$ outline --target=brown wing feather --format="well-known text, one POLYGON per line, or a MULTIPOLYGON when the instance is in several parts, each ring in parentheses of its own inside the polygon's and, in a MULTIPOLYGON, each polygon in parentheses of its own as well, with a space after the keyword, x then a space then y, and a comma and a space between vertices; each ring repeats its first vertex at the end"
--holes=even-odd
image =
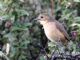
POLYGON ((64 35, 67 40, 70 40, 70 38, 67 32, 64 27, 60 22, 56 21, 56 26, 64 35))

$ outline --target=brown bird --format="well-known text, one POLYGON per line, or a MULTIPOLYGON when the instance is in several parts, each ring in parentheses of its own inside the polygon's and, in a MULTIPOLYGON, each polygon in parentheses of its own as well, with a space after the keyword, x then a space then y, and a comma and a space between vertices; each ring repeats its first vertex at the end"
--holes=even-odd
MULTIPOLYGON (((69 36, 64 27, 61 23, 56 20, 48 15, 49 14, 40 14, 37 18, 37 19, 43 27, 45 34, 50 41, 55 42, 53 41, 58 42, 60 42, 63 46, 67 46, 69 39, 70 39, 69 36)), ((58 43, 57 44, 58 46, 58 43)))

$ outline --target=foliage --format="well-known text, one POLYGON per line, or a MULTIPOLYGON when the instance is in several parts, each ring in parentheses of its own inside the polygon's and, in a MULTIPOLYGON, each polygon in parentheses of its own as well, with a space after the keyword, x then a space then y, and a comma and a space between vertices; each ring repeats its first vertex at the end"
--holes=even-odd
MULTIPOLYGON (((10 43, 10 51, 8 55, 7 55, 10 60, 33 60, 31 59, 36 60, 36 59, 41 60, 46 60, 45 56, 47 55, 44 53, 48 53, 46 54, 51 55, 55 49, 57 50, 54 43, 50 42, 48 42, 48 40, 45 36, 44 32, 41 25, 39 25, 36 21, 35 23, 34 19, 39 12, 40 11, 48 10, 47 12, 51 14, 49 11, 50 7, 51 7, 51 3, 50 0, 36 0, 38 1, 34 0, 35 1, 31 0, 0 0, 0 42, 5 43, 3 44, 10 43)), ((55 0, 54 2, 54 6, 55 6, 53 11, 55 12, 54 15, 55 13, 55 18, 62 23, 63 23, 63 24, 68 32, 72 41, 73 41, 73 45, 71 45, 74 50, 74 51, 79 52, 80 52, 80 13, 79 15, 80 11, 80 5, 79 7, 80 1, 78 0, 55 0)))

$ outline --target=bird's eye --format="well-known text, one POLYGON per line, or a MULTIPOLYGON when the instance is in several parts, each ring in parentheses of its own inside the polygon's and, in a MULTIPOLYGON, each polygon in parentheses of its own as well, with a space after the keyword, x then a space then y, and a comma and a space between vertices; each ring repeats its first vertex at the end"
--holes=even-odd
POLYGON ((43 18, 43 16, 40 17, 43 18))

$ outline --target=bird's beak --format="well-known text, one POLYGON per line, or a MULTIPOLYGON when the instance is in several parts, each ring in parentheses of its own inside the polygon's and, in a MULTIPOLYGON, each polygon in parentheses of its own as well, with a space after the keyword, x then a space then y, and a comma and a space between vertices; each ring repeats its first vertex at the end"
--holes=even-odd
POLYGON ((37 21, 37 18, 33 19, 36 21, 37 21))
POLYGON ((37 21, 41 19, 36 18, 33 20, 37 21))
POLYGON ((38 22, 41 20, 38 18, 33 19, 38 22))

